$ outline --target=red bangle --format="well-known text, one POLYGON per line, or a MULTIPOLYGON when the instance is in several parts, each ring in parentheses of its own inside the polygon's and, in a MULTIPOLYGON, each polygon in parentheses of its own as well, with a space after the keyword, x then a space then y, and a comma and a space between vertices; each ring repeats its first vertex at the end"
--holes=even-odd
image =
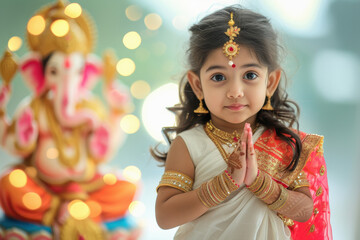
POLYGON ((232 177, 226 169, 225 172, 227 175, 235 185, 239 188, 241 186, 239 185, 234 181, 232 177))

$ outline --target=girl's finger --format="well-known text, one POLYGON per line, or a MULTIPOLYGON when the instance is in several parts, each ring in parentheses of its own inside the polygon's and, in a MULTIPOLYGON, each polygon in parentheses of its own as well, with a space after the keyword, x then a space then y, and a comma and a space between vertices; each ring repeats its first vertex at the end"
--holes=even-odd
POLYGON ((247 138, 248 142, 247 147, 248 147, 247 151, 249 155, 249 157, 253 156, 255 154, 254 149, 253 141, 252 140, 252 132, 251 128, 249 128, 248 133, 248 140, 247 138))
POLYGON ((248 133, 247 129, 249 125, 250 124, 246 123, 245 124, 241 138, 241 143, 245 143, 245 144, 247 143, 248 133))

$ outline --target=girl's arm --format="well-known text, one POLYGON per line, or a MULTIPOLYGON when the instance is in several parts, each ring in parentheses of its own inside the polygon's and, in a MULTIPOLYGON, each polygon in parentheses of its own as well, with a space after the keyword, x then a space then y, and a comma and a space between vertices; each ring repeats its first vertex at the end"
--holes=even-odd
POLYGON ((313 206, 313 200, 310 191, 308 187, 302 187, 292 191, 284 188, 268 175, 260 170, 257 176, 258 171, 257 160, 252 139, 252 130, 247 126, 244 130, 245 136, 244 138, 247 146, 243 148, 246 149, 247 163, 247 173, 244 182, 255 195, 267 204, 268 204, 271 209, 293 220, 300 222, 305 222, 312 216, 313 206))
POLYGON ((295 190, 296 191, 287 190, 285 191, 288 191, 289 195, 288 199, 285 204, 278 212, 283 215, 293 220, 300 222, 305 222, 311 218, 313 210, 313 199, 312 199, 310 191, 308 187, 302 187, 295 190))
MULTIPOLYGON (((274 209, 274 210, 287 217, 295 221, 301 222, 305 222, 310 219, 313 209, 313 200, 310 191, 308 187, 302 187, 293 191, 286 189, 282 190, 287 192, 287 199, 284 204, 278 209, 274 209)), ((262 199, 266 204, 270 205, 277 201, 281 194, 281 189, 279 185, 273 180, 273 184, 277 185, 275 190, 273 194, 267 199, 262 199)))
MULTIPOLYGON (((163 186, 159 188, 156 203, 156 218, 159 226, 164 229, 169 229, 189 222, 197 218, 206 212, 209 209, 203 205, 198 197, 197 191, 200 189, 196 189, 185 193, 172 187, 163 186)), ((165 171, 173 170, 185 174, 194 180, 194 166, 185 143, 181 137, 177 137, 172 143, 170 148, 168 154, 165 166, 165 171)))

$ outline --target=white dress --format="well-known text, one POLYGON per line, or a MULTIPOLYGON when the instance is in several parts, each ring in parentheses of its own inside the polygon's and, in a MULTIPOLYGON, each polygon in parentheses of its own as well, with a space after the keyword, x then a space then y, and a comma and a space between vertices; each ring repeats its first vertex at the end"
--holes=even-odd
MULTIPOLYGON (((290 230, 286 227, 281 219, 277 216, 275 212, 269 209, 266 204, 257 198, 242 184, 238 190, 234 192, 222 203, 210 209, 204 214, 195 220, 180 226, 173 239, 180 240, 198 240, 203 239, 210 240, 214 239, 219 240, 240 240, 278 240, 291 239, 291 235, 290 230)), ((211 179, 226 169, 227 165, 215 145, 206 134, 202 124, 184 132, 179 134, 185 142, 195 167, 195 176, 193 189, 199 188, 202 183, 211 179)), ((253 136, 255 142, 264 130, 261 127, 253 136)), ((223 145, 224 148, 228 153, 234 150, 223 145)))

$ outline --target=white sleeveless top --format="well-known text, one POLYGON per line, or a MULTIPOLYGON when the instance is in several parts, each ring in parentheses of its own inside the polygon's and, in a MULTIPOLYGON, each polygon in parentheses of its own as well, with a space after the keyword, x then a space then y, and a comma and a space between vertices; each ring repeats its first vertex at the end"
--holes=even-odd
MULTIPOLYGON (((291 239, 291 234, 288 228, 276 214, 276 213, 268 208, 267 205, 256 197, 242 184, 238 190, 234 192, 223 202, 216 206, 209 209, 206 213, 194 220, 179 227, 175 235, 174 239, 179 240, 198 240, 202 239, 209 240, 243 240, 280 240, 291 239)), ((202 183, 211 179, 226 169, 227 165, 215 145, 206 134, 202 124, 184 132, 179 134, 185 142, 195 167, 195 176, 193 189, 199 188, 202 183)), ((265 128, 259 128, 253 137, 254 141, 258 139, 265 128)), ((224 149, 229 153, 234 150, 223 144, 224 149)))

